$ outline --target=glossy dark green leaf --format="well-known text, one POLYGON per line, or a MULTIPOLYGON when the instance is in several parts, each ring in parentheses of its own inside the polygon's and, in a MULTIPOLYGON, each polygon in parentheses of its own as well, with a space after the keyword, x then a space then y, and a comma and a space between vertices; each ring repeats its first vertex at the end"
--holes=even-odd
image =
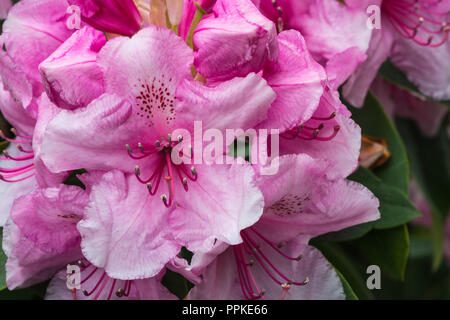
POLYGON ((348 282, 339 270, 335 269, 340 279, 343 286, 344 291, 346 298, 346 300, 359 300, 359 299, 353 290, 348 282))
POLYGON ((358 240, 357 244, 360 248, 362 253, 366 258, 370 266, 371 264, 376 265, 380 267, 382 273, 384 273, 397 280, 404 280, 406 266, 408 257, 409 247, 409 235, 406 225, 403 225, 398 227, 382 230, 373 230, 362 238, 358 240))
POLYGON ((381 218, 371 223, 375 229, 384 229, 399 226, 416 218, 422 215, 409 200, 407 196, 403 194, 400 190, 385 183, 374 175, 372 172, 364 168, 360 167, 357 171, 350 176, 349 179, 359 182, 369 188, 380 201, 380 208, 381 218))
POLYGON ((330 241, 345 241, 359 238, 363 236, 373 229, 385 229, 400 226, 420 216, 420 213, 410 201, 406 195, 397 188, 385 183, 373 173, 367 169, 361 167, 348 178, 348 179, 361 183, 374 193, 375 196, 379 199, 380 205, 379 209, 381 216, 378 220, 351 227, 340 231, 329 233, 320 237, 320 239, 330 241))
POLYGON ((411 173, 420 188, 431 205, 437 209, 444 218, 450 209, 450 169, 449 167, 450 159, 448 151, 449 145, 445 123, 435 137, 424 137, 415 123, 411 121, 397 118, 396 122, 400 132, 405 142, 411 164, 411 173))
POLYGON ((48 284, 48 281, 33 286, 22 289, 16 289, 11 291, 7 289, 0 291, 0 300, 43 300, 45 295, 48 284))
POLYGON ((409 81, 404 73, 393 65, 388 59, 381 67, 378 73, 383 79, 404 89, 421 95, 430 100, 440 104, 446 107, 450 108, 450 101, 437 101, 431 98, 425 96, 419 91, 417 87, 409 81))
MULTIPOLYGON (((6 273, 5 266, 7 258, 0 246, 0 291, 4 290, 6 287, 6 273)), ((0 228, 0 244, 2 244, 2 236, 3 232, 2 228, 0 228)))
POLYGON ((423 193, 430 207, 432 222, 432 227, 431 238, 433 246, 433 270, 437 270, 443 259, 443 248, 445 221, 450 209, 450 170, 449 166, 450 160, 448 149, 449 144, 447 132, 447 123, 445 122, 435 137, 426 137, 422 135, 420 130, 413 121, 398 118, 396 122, 400 132, 405 142, 411 165, 411 173, 419 188, 423 193))
POLYGON ((409 165, 405 147, 402 140, 393 123, 389 118, 380 104, 373 94, 369 93, 366 98, 363 108, 359 109, 351 107, 352 117, 361 128, 363 134, 386 140, 391 156, 387 162, 373 171, 386 184, 396 187, 405 194, 408 194, 409 172, 409 165))

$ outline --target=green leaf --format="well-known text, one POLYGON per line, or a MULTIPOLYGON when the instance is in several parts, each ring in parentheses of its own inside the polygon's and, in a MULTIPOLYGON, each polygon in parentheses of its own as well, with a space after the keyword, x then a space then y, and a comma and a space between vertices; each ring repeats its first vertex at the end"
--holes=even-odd
POLYGON ((432 270, 435 271, 439 268, 443 260, 444 254, 445 229, 445 225, 441 215, 433 209, 431 213, 433 223, 430 231, 431 239, 433 246, 433 251, 432 270))
MULTIPOLYGON (((7 258, 0 246, 0 291, 6 289, 6 273, 5 266, 7 258)), ((2 238, 3 230, 4 229, 0 228, 0 244, 2 244, 2 238)))
POLYGON ((43 300, 49 281, 32 286, 22 289, 16 289, 12 291, 7 289, 0 292, 0 300, 43 300))
POLYGON ((184 299, 189 292, 190 290, 193 286, 193 284, 191 283, 181 275, 168 269, 167 269, 165 274, 161 282, 169 291, 175 295, 180 299, 184 299))
POLYGON ((405 194, 408 194, 409 172, 409 165, 405 147, 401 138, 394 125, 378 101, 373 94, 369 92, 364 103, 363 108, 359 109, 349 106, 352 116, 355 121, 361 128, 363 134, 379 138, 386 139, 391 156, 386 163, 374 170, 374 173, 387 184, 396 187, 405 194))
POLYGON ((81 175, 88 172, 84 169, 78 169, 80 170, 75 170, 71 172, 69 176, 65 179, 63 183, 67 185, 77 186, 83 189, 86 189, 86 187, 81 181, 78 177, 78 175, 81 175))
POLYGON ((0 144, 0 152, 4 150, 9 146, 9 142, 7 141, 1 141, 0 144))
POLYGON ((310 240, 310 244, 320 250, 327 260, 333 265, 341 279, 343 278, 350 288, 346 289, 343 281, 344 290, 348 290, 351 289, 351 291, 345 291, 348 299, 352 298, 353 294, 355 296, 360 299, 373 299, 372 293, 368 289, 364 280, 358 268, 354 263, 355 260, 350 257, 348 253, 344 250, 340 244, 322 241, 317 238, 310 240))
POLYGON ((450 197, 448 196, 450 189, 450 170, 449 166, 450 160, 448 149, 447 123, 445 121, 438 133, 435 137, 424 137, 415 123, 409 120, 398 118, 396 122, 400 132, 404 139, 411 164, 411 173, 419 188, 423 193, 430 207, 432 221, 433 221, 431 237, 433 248, 433 262, 432 269, 436 271, 443 259, 443 249, 445 220, 450 209, 450 197))
POLYGON ((404 73, 396 67, 388 60, 380 67, 378 74, 385 80, 406 90, 413 92, 422 96, 431 101, 433 101, 446 107, 450 108, 450 101, 437 101, 429 97, 424 96, 419 90, 416 86, 409 81, 404 73))
POLYGON ((450 167, 449 169, 450 157, 448 151, 447 127, 445 123, 435 137, 424 137, 415 123, 409 120, 397 119, 396 122, 400 132, 404 139, 411 164, 411 175, 414 177, 429 203, 433 207, 444 217, 445 217, 450 209, 450 199, 449 195, 450 187, 450 167))
POLYGON ((375 229, 384 229, 399 226, 421 216, 420 212, 415 207, 409 200, 408 197, 396 188, 384 183, 379 179, 370 171, 367 169, 361 167, 348 178, 351 180, 356 181, 364 185, 371 190, 380 202, 380 208, 381 218, 371 223, 375 229))
POLYGON ((384 230, 374 230, 356 242, 370 264, 378 265, 382 272, 397 280, 404 280, 409 248, 409 237, 408 230, 405 223, 405 225, 384 230))
POLYGON ((369 170, 361 167, 357 171, 352 174, 349 179, 360 183, 367 187, 379 199, 380 205, 379 209, 381 216, 378 220, 351 227, 343 230, 326 234, 318 237, 323 240, 334 241, 345 241, 359 238, 363 236, 373 229, 386 229, 400 226, 420 216, 420 213, 410 201, 406 195, 398 189, 385 183, 369 170))
POLYGON ((346 296, 346 300, 359 300, 359 298, 358 298, 353 290, 350 285, 339 270, 335 269, 335 270, 339 277, 343 286, 344 292, 346 296))

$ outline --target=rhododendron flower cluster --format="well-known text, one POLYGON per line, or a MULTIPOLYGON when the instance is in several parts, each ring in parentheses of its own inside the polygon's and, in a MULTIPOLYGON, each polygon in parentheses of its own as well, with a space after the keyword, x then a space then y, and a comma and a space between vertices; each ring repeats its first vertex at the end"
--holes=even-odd
POLYGON ((0 158, 0 222, 3 229, 3 250, 6 255, 6 283, 9 290, 26 287, 49 280, 46 299, 177 299, 161 281, 169 273, 179 273, 193 285, 185 299, 345 299, 343 280, 329 260, 309 242, 315 237, 380 220, 380 200, 369 188, 348 178, 363 162, 361 149, 362 131, 340 94, 360 108, 370 87, 394 117, 396 113, 416 120, 429 135, 436 133, 446 112, 434 102, 427 102, 425 96, 438 100, 450 100, 450 74, 436 71, 449 68, 450 48, 447 25, 450 3, 446 1, 367 0, 363 1, 309 0, 200 0, 21 0, 10 9, 10 1, 0 1, 0 18, 5 18, 0 43, 0 111, 12 129, 0 131, 1 138, 7 143, 0 158), (388 57, 420 91, 413 96, 375 77, 381 65, 388 57), (366 27, 368 5, 381 7, 382 29, 366 27), (395 104, 410 98, 408 106, 395 104))

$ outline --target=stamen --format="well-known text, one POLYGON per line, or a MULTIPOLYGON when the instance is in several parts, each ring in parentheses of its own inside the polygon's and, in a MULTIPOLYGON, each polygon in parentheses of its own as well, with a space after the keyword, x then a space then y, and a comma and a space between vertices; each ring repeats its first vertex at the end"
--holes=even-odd
POLYGON ((259 232, 255 229, 254 228, 250 228, 248 229, 252 231, 278 253, 284 257, 289 260, 295 261, 299 261, 302 259, 302 255, 301 255, 297 257, 291 257, 287 255, 280 250, 278 248, 284 247, 286 244, 285 242, 280 243, 277 248, 273 243, 265 237, 259 232))
POLYGON ((17 128, 11 128, 10 131, 17 137, 24 138, 22 139, 29 140, 31 142, 33 138, 34 137, 30 136, 17 133, 19 132, 15 129, 17 128))
POLYGON ((18 150, 24 153, 34 153, 33 150, 28 150, 24 149, 22 145, 18 145, 17 148, 18 150))
POLYGON ((0 157, 0 160, 8 160, 21 161, 25 161, 30 160, 34 158, 34 155, 35 154, 22 157, 15 157, 11 156, 8 152, 4 150, 3 153, 4 154, 6 158, 0 157))
POLYGON ((284 299, 286 296, 288 292, 291 287, 291 285, 287 283, 283 283, 281 286, 282 288, 282 292, 280 297, 279 300, 284 300, 284 299))
POLYGON ((238 272, 241 271, 241 278, 244 282, 241 281, 241 288, 243 292, 246 299, 251 300, 264 299, 265 290, 260 290, 252 273, 251 268, 249 264, 243 251, 243 247, 244 246, 240 245, 233 248, 235 253, 235 257, 238 267, 238 272), (256 292, 252 289, 255 288, 256 292))
MULTIPOLYGON (((253 256, 264 271, 273 281, 282 287, 282 293, 280 299, 284 299, 288 291, 292 285, 302 286, 307 284, 309 282, 309 278, 305 278, 304 282, 295 282, 286 277, 279 269, 277 269, 260 248, 260 245, 256 244, 246 232, 242 230, 241 234, 243 241, 241 245, 233 246, 233 250, 236 262, 241 289, 246 299, 264 299, 265 290, 259 290, 251 269, 254 264, 254 260, 247 260, 246 254, 249 254, 253 256), (273 271, 285 281, 279 281, 272 272, 273 271), (255 288, 257 293, 252 289, 255 288)), ((295 258, 288 256, 282 252, 269 240, 259 232, 253 229, 250 229, 277 252, 287 259, 292 260, 299 261, 302 256, 295 258)))
POLYGON ((135 174, 138 178, 139 177, 141 173, 140 168, 139 166, 135 166, 135 174))
POLYGON ((137 143, 139 153, 135 155, 133 150, 129 144, 125 145, 128 155, 133 159, 143 159, 151 155, 154 155, 160 157, 159 163, 151 176, 147 180, 141 177, 142 174, 140 166, 135 166, 135 175, 139 182, 146 185, 146 186, 151 196, 155 195, 158 189, 159 185, 164 173, 164 169, 167 165, 167 174, 164 178, 168 186, 169 191, 168 195, 162 194, 161 198, 165 206, 169 207, 172 205, 175 194, 174 177, 174 167, 185 191, 188 191, 188 179, 192 181, 196 181, 198 176, 195 167, 191 168, 190 173, 184 164, 173 164, 171 157, 171 153, 175 145, 183 141, 183 137, 179 135, 176 141, 172 141, 172 136, 168 133, 168 145, 166 142, 163 146, 160 141, 155 141, 155 149, 150 151, 146 150, 143 143, 137 143))
POLYGON ((170 154, 167 150, 166 153, 166 162, 168 170, 168 176, 166 176, 166 181, 168 185, 169 193, 169 200, 167 204, 166 201, 163 200, 163 201, 166 206, 166 207, 170 207, 172 203, 172 200, 174 196, 175 192, 173 182, 173 173, 172 162, 170 154))
POLYGON ((17 139, 18 136, 16 134, 16 139, 12 139, 8 138, 0 129, 0 137, 5 140, 12 143, 20 143, 27 144, 31 143, 32 140, 24 137, 22 137, 22 140, 17 139))
POLYGON ((113 292, 114 290, 115 285, 117 280, 115 279, 114 278, 109 294, 107 300, 110 300, 113 292))
POLYGON ((316 120, 322 121, 331 120, 336 117, 336 112, 333 112, 329 115, 331 116, 325 117, 316 117, 312 116, 311 119, 316 120))
POLYGON ((85 289, 82 289, 82 291, 85 296, 89 296, 91 295, 95 292, 102 282, 106 275, 106 271, 105 273, 104 271, 100 279, 94 287, 91 292, 89 292, 85 289))
POLYGON ((4 181, 5 182, 11 183, 20 182, 28 179, 34 176, 36 174, 34 173, 32 174, 27 176, 16 180, 12 180, 8 179, 8 177, 4 178, 6 177, 0 174, 0 180, 4 181))
POLYGON ((446 42, 448 38, 449 29, 447 27, 447 22, 443 20, 449 12, 435 12, 429 9, 430 5, 435 5, 441 2, 429 3, 420 0, 416 0, 412 3, 405 0, 390 0, 388 1, 383 1, 382 6, 388 20, 397 32, 404 38, 413 40, 418 44, 423 46, 436 47, 440 46, 446 42), (423 36, 427 36, 427 40, 423 40, 423 36), (437 37, 437 41, 432 43, 437 37))
POLYGON ((124 296, 124 290, 123 288, 119 288, 116 292, 116 296, 120 298, 124 296))
MULTIPOLYGON (((5 173, 16 173, 23 170, 33 167, 34 167, 34 164, 32 163, 29 164, 21 167, 15 168, 4 168, 0 167, 0 172, 5 173)), ((26 172, 28 171, 23 171, 26 172)))

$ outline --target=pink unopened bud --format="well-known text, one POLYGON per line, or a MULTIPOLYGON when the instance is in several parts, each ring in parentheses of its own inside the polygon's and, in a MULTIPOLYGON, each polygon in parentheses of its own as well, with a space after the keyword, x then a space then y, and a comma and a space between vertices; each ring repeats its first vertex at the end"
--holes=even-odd
POLYGON ((129 36, 131 36, 140 29, 143 20, 133 0, 68 0, 69 4, 77 6, 80 8, 81 18, 83 21, 95 28, 105 32, 114 33, 129 36))

